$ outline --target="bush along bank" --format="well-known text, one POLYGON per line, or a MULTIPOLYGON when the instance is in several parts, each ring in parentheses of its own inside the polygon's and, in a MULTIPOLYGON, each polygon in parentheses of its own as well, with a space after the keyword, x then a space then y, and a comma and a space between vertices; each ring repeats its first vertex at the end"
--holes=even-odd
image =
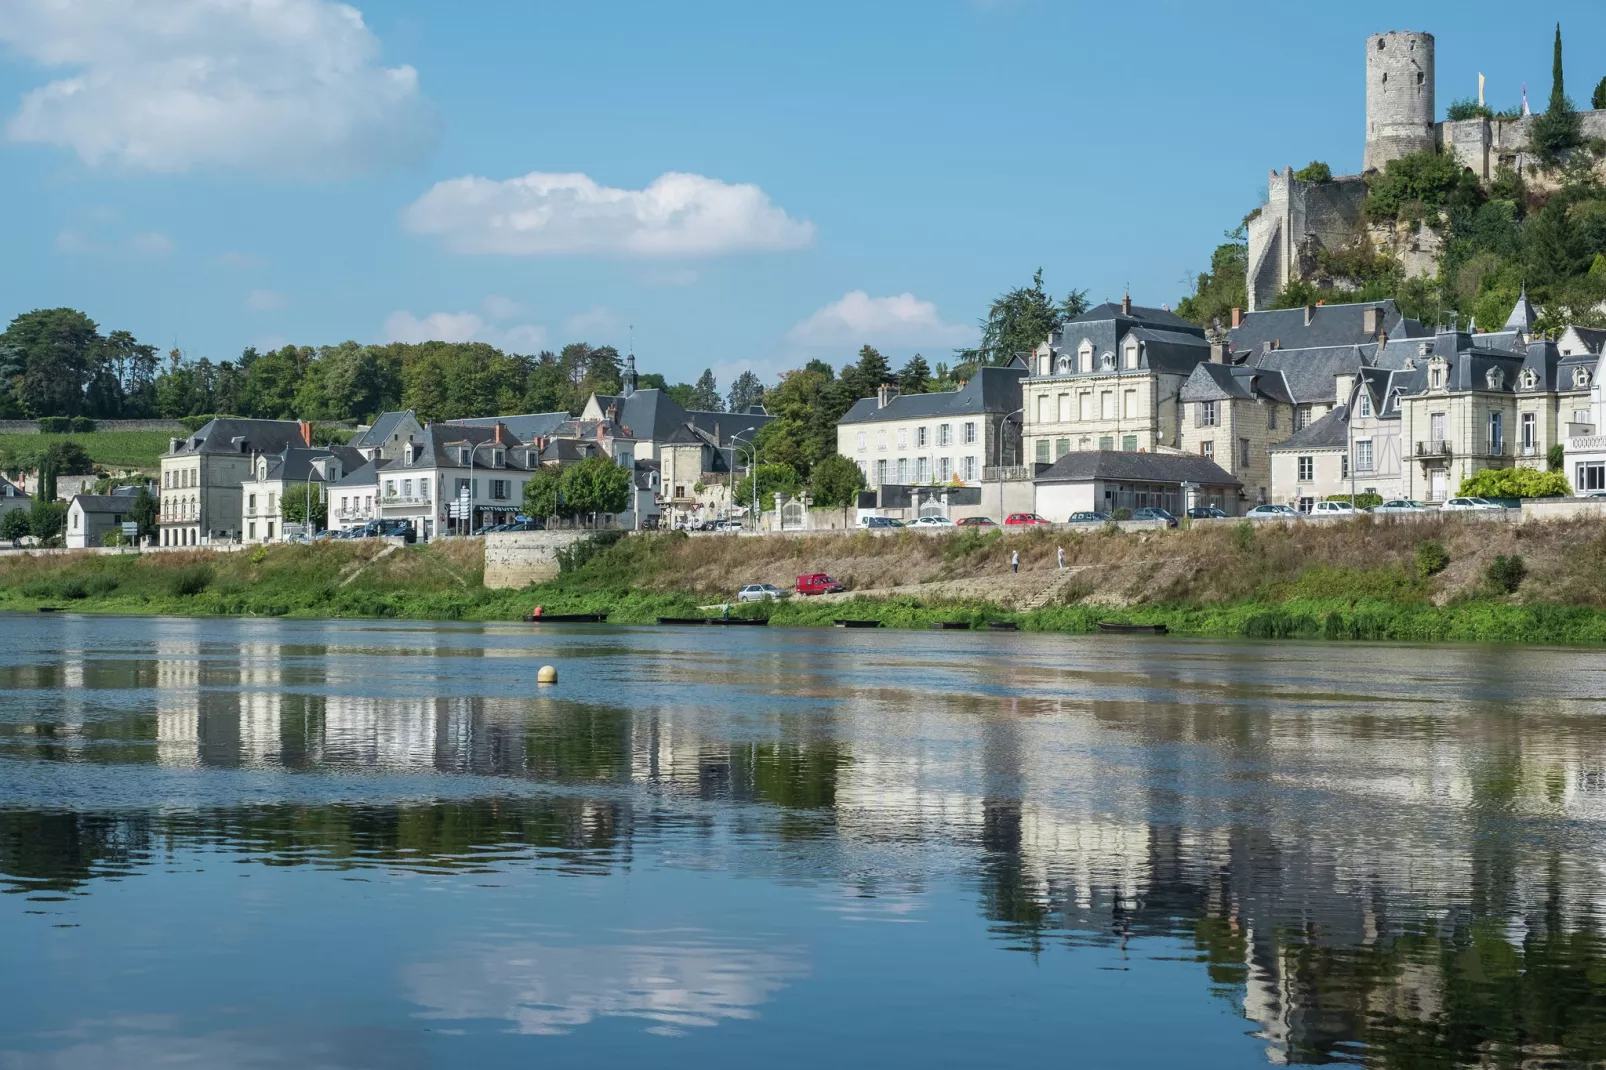
POLYGON ((837 619, 875 620, 890 628, 925 629, 938 622, 1014 622, 1023 631, 1088 634, 1104 621, 1162 625, 1179 636, 1548 643, 1606 643, 1606 538, 1550 530, 1521 537, 1503 527, 1491 541, 1489 529, 1419 526, 1404 532, 1356 527, 1345 539, 1332 525, 1311 532, 1221 529, 1206 532, 1154 533, 1146 540, 1104 535, 955 536, 808 540, 691 540, 680 534, 605 540, 564 556, 558 578, 520 590, 487 590, 482 584, 483 548, 476 539, 400 548, 365 542, 145 554, 0 554, 0 610, 29 611, 45 605, 73 611, 154 615, 225 615, 442 620, 519 620, 539 604, 546 613, 605 613, 617 624, 651 624, 658 616, 714 616, 727 600, 733 615, 769 617, 774 626, 828 626, 837 619), (803 598, 749 605, 734 603, 731 577, 808 571, 829 551, 839 577, 870 576, 846 601, 803 598), (986 592, 986 580, 1007 570, 1007 553, 1038 565, 1037 580, 1072 579, 1043 607, 1024 611, 986 592), (1075 576, 1051 571, 1060 547, 1085 570, 1075 576), (897 575, 901 588, 876 587, 876 570, 897 575))

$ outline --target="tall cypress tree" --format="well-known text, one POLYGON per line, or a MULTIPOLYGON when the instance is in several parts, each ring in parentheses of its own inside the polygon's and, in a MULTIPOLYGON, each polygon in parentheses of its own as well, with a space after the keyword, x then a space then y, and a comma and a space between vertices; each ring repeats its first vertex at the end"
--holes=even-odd
POLYGON ((1558 21, 1556 26, 1553 50, 1553 86, 1547 110, 1570 109, 1572 105, 1565 95, 1562 50, 1562 40, 1558 21))
POLYGON ((1533 150, 1547 167, 1558 163, 1564 154, 1581 143, 1580 121, 1572 103, 1565 94, 1561 35, 1558 21, 1556 28, 1553 56, 1553 84, 1549 105, 1543 114, 1534 118, 1530 127, 1530 143, 1533 150))

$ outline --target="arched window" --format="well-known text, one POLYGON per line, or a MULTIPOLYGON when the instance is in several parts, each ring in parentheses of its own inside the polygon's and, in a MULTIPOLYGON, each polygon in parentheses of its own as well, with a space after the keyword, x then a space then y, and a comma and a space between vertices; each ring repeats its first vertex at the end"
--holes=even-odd
POLYGON ((1583 367, 1578 367, 1574 369, 1573 378, 1574 388, 1583 388, 1588 386, 1590 382, 1590 373, 1588 369, 1583 367))
POLYGON ((1523 371, 1519 378, 1520 388, 1529 390, 1534 389, 1537 384, 1537 374, 1530 368, 1523 371))
POLYGON ((1074 370, 1072 358, 1069 354, 1062 354, 1058 357, 1055 372, 1061 375, 1069 374, 1074 370))
POLYGON ((1113 370, 1115 367, 1115 356, 1113 352, 1107 351, 1100 355, 1100 370, 1113 370))
POLYGON ((1486 383, 1489 390, 1499 390, 1503 389, 1504 381, 1504 373, 1503 369, 1497 368, 1490 368, 1486 374, 1486 383))

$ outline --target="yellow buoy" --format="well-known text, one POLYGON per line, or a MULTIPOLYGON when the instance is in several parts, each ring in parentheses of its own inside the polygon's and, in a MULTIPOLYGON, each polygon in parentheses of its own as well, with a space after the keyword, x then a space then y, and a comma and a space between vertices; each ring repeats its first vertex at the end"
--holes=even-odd
POLYGON ((545 684, 557 682, 557 671, 555 667, 550 665, 546 665, 541 667, 538 672, 538 683, 545 684))

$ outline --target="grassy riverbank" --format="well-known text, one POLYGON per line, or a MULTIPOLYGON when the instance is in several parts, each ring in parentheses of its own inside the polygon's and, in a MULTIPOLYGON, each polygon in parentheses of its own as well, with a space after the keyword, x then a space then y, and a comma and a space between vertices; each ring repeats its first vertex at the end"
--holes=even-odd
POLYGON ((540 604, 549 612, 607 612, 619 623, 650 623, 659 615, 687 616, 731 598, 738 584, 769 581, 785 588, 800 571, 830 571, 851 587, 848 596, 733 608, 734 613, 768 615, 776 626, 827 626, 836 618, 875 619, 889 627, 924 628, 942 620, 1011 620, 1027 631, 1088 633, 1105 620, 1165 624, 1175 635, 1560 643, 1606 643, 1606 538, 1589 522, 1521 525, 1479 524, 1445 518, 1408 524, 1383 521, 1252 529, 1236 525, 1178 532, 901 535, 887 538, 865 534, 794 539, 689 538, 679 535, 633 537, 597 551, 551 582, 518 591, 490 591, 482 586, 483 551, 477 540, 452 541, 396 550, 361 542, 263 548, 231 553, 0 555, 0 610, 30 611, 43 604, 92 613, 513 620, 540 604), (1521 556, 1525 575, 1512 591, 1489 578, 1494 559, 1521 556), (1019 574, 1008 568, 1012 551, 1022 557, 1019 574), (1060 548, 1068 567, 1056 568, 1060 548))

